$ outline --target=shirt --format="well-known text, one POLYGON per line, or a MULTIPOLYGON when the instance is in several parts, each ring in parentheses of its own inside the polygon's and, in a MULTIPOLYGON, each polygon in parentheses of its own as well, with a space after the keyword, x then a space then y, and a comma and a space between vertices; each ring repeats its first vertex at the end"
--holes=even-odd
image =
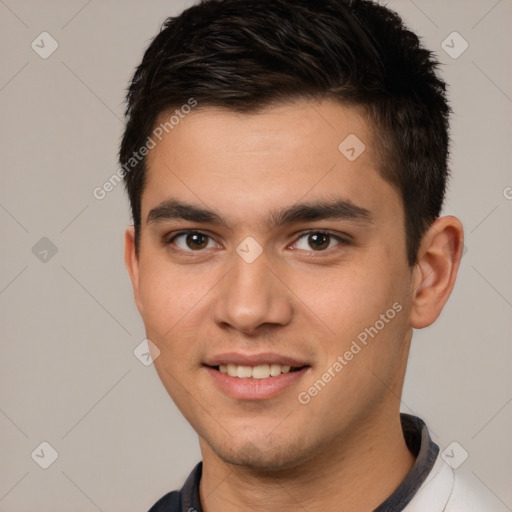
MULTIPOLYGON (((442 459, 438 445, 432 441, 426 424, 419 418, 402 412, 400 418, 405 440, 408 448, 416 458, 412 467, 402 482, 389 497, 372 512, 490 512, 498 509, 487 500, 483 501, 474 492, 473 486, 455 477, 453 469, 442 459)), ((203 512, 199 495, 199 487, 202 471, 202 462, 199 462, 190 474, 181 490, 167 493, 148 512, 203 512)))

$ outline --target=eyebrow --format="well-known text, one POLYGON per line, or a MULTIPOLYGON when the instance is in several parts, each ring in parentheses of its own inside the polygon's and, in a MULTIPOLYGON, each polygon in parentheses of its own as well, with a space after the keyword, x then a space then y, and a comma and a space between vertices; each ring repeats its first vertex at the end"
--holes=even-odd
MULTIPOLYGON (((374 222, 374 217, 370 211, 353 203, 351 200, 340 199, 333 201, 322 201, 296 204, 290 207, 275 210, 268 215, 267 222, 270 227, 275 227, 300 222, 310 222, 327 219, 346 220, 364 224, 370 224, 374 222)), ((147 224, 179 219, 200 223, 207 223, 220 225, 229 229, 227 222, 216 212, 210 209, 171 199, 162 202, 150 211, 147 218, 147 224)))

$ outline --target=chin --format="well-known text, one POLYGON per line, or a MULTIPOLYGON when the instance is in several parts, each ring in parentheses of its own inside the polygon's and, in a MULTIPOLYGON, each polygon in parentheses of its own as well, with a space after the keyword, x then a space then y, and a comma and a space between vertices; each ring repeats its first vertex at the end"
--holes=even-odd
POLYGON ((303 464, 312 457, 312 454, 316 451, 314 447, 307 447, 303 440, 298 440, 292 441, 288 438, 279 440, 273 439, 271 444, 268 439, 262 438, 252 441, 241 441, 220 446, 210 442, 211 449, 226 463, 231 465, 243 467, 258 472, 266 473, 273 472, 280 472, 288 470, 292 470, 303 464))

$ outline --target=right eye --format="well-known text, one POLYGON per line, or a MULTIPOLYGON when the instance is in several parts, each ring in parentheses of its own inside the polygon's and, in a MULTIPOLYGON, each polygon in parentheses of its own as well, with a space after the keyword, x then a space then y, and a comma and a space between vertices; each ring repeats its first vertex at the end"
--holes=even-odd
POLYGON ((209 249, 217 246, 210 236, 197 231, 184 231, 172 236, 165 244, 173 244, 181 250, 189 252, 195 252, 200 251, 203 249, 209 249))

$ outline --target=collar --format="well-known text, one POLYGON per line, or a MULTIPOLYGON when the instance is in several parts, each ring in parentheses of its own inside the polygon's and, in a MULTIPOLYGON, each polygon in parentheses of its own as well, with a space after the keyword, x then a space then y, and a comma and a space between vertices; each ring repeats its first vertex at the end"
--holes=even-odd
POLYGON ((435 463, 439 453, 439 446, 432 441, 426 425, 420 418, 407 414, 401 413, 400 418, 404 437, 408 448, 411 453, 417 457, 412 467, 404 479, 398 487, 374 512, 394 512, 403 511, 411 502, 420 488, 425 482, 435 463))

